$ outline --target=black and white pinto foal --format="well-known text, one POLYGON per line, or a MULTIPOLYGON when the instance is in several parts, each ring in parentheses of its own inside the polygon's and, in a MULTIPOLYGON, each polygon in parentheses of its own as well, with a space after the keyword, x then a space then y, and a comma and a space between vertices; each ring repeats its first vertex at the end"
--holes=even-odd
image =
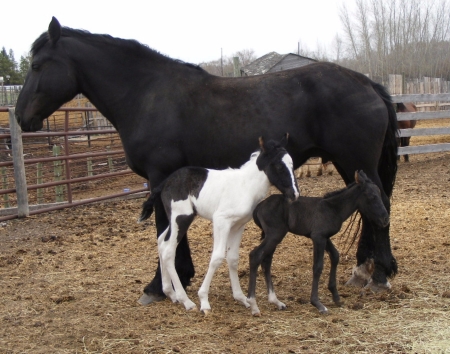
POLYGON ((144 203, 140 221, 147 219, 152 213, 156 199, 160 197, 170 222, 168 228, 158 236, 158 248, 160 260, 163 290, 166 296, 174 302, 178 301, 184 305, 187 310, 195 310, 197 305, 188 298, 175 269, 175 255, 177 246, 197 214, 213 222, 213 249, 208 271, 198 293, 201 304, 201 310, 207 315, 211 309, 208 296, 211 281, 215 272, 226 256, 234 299, 243 303, 246 307, 250 306, 240 287, 238 275, 239 246, 246 223, 251 220, 254 208, 267 194, 272 183, 291 202, 299 197, 299 192, 293 169, 293 160, 285 149, 288 137, 287 133, 279 142, 272 140, 266 142, 260 137, 260 151, 253 153, 248 161, 238 169, 215 170, 197 167, 187 167, 177 170, 153 191, 149 199, 144 203))
POLYGON ((278 300, 275 293, 271 277, 271 267, 273 255, 277 246, 283 239, 288 232, 310 238, 313 242, 313 279, 310 302, 322 313, 328 313, 327 309, 320 301, 318 295, 318 286, 323 267, 323 259, 325 250, 329 255, 331 263, 328 287, 336 304, 340 305, 340 298, 336 286, 336 272, 339 259, 339 254, 330 239, 334 235, 340 230, 344 221, 357 210, 377 227, 383 228, 389 224, 389 215, 382 201, 380 190, 361 170, 355 173, 355 181, 343 189, 326 194, 323 198, 317 197, 300 197, 292 203, 288 203, 279 195, 272 195, 257 205, 254 211, 253 216, 255 222, 262 230, 262 243, 250 252, 250 270, 248 294, 248 301, 253 315, 260 316, 260 311, 256 303, 255 293, 257 270, 260 264, 264 271, 268 295, 268 301, 274 304, 280 309, 286 309, 285 304, 278 300))

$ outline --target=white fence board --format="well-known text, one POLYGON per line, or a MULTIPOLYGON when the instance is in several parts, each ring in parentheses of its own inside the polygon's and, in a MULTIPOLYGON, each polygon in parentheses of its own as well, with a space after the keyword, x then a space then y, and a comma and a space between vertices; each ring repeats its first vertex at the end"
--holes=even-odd
POLYGON ((450 143, 441 143, 441 144, 419 145, 417 146, 399 147, 398 151, 398 155, 427 153, 431 153, 440 152, 450 151, 450 143))

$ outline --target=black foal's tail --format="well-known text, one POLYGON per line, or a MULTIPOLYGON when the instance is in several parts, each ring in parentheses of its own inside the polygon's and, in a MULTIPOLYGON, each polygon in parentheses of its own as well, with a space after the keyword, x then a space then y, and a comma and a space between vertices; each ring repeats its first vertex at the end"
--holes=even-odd
POLYGON ((388 197, 392 196, 393 189, 395 182, 397 170, 398 139, 397 141, 398 124, 395 109, 391 97, 383 85, 372 83, 373 88, 383 100, 388 110, 389 121, 389 125, 385 135, 382 151, 378 167, 378 171, 384 191, 388 197))
POLYGON ((160 198, 162 190, 163 190, 165 183, 165 181, 162 183, 152 191, 148 199, 143 203, 142 210, 140 217, 138 221, 139 222, 141 222, 149 218, 152 214, 154 210, 154 205, 157 198, 160 198))

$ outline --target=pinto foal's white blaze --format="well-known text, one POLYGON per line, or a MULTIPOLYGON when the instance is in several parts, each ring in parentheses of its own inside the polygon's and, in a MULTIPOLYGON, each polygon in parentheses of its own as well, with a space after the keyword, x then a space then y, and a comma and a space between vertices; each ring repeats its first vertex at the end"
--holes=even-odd
POLYGON ((258 157, 266 152, 252 154, 250 160, 238 169, 217 170, 187 167, 177 171, 171 176, 166 181, 161 193, 161 197, 170 222, 169 227, 158 237, 158 246, 161 268, 163 292, 174 302, 178 301, 183 304, 187 310, 196 309, 196 305, 188 297, 182 285, 175 268, 175 258, 176 248, 181 239, 186 233, 195 216, 198 215, 213 222, 213 250, 208 270, 204 280, 198 292, 202 311, 206 314, 211 310, 208 295, 211 282, 215 272, 225 257, 228 264, 231 285, 234 298, 243 303, 246 307, 250 306, 240 286, 238 274, 239 248, 245 225, 252 217, 252 213, 256 206, 267 194, 272 183, 283 192, 287 192, 296 199, 299 195, 298 188, 294 175, 292 159, 282 147, 278 146, 277 158, 272 158, 266 166, 275 167, 266 175, 267 168, 259 169, 257 165, 258 157))

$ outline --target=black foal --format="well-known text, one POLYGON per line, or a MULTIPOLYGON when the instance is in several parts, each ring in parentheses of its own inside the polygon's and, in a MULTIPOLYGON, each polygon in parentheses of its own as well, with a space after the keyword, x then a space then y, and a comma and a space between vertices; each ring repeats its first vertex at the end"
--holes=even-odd
POLYGON ((254 221, 262 230, 262 243, 250 252, 250 273, 248 293, 248 300, 253 315, 260 316, 260 311, 256 303, 255 293, 257 270, 260 264, 264 270, 269 302, 277 305, 279 309, 286 309, 285 304, 279 301, 275 294, 271 277, 271 267, 273 255, 277 246, 283 239, 287 232, 308 237, 313 241, 313 281, 310 301, 322 313, 328 313, 327 309, 320 301, 318 295, 318 286, 323 267, 324 250, 329 254, 331 265, 328 287, 336 304, 340 304, 340 298, 336 286, 336 271, 339 260, 339 253, 329 239, 340 230, 343 223, 349 216, 357 210, 366 217, 378 227, 386 227, 389 223, 389 215, 382 201, 379 188, 367 177, 363 171, 356 171, 355 176, 355 182, 343 189, 326 194, 323 198, 317 197, 300 197, 294 202, 290 203, 281 195, 273 195, 258 204, 253 214, 254 221))

